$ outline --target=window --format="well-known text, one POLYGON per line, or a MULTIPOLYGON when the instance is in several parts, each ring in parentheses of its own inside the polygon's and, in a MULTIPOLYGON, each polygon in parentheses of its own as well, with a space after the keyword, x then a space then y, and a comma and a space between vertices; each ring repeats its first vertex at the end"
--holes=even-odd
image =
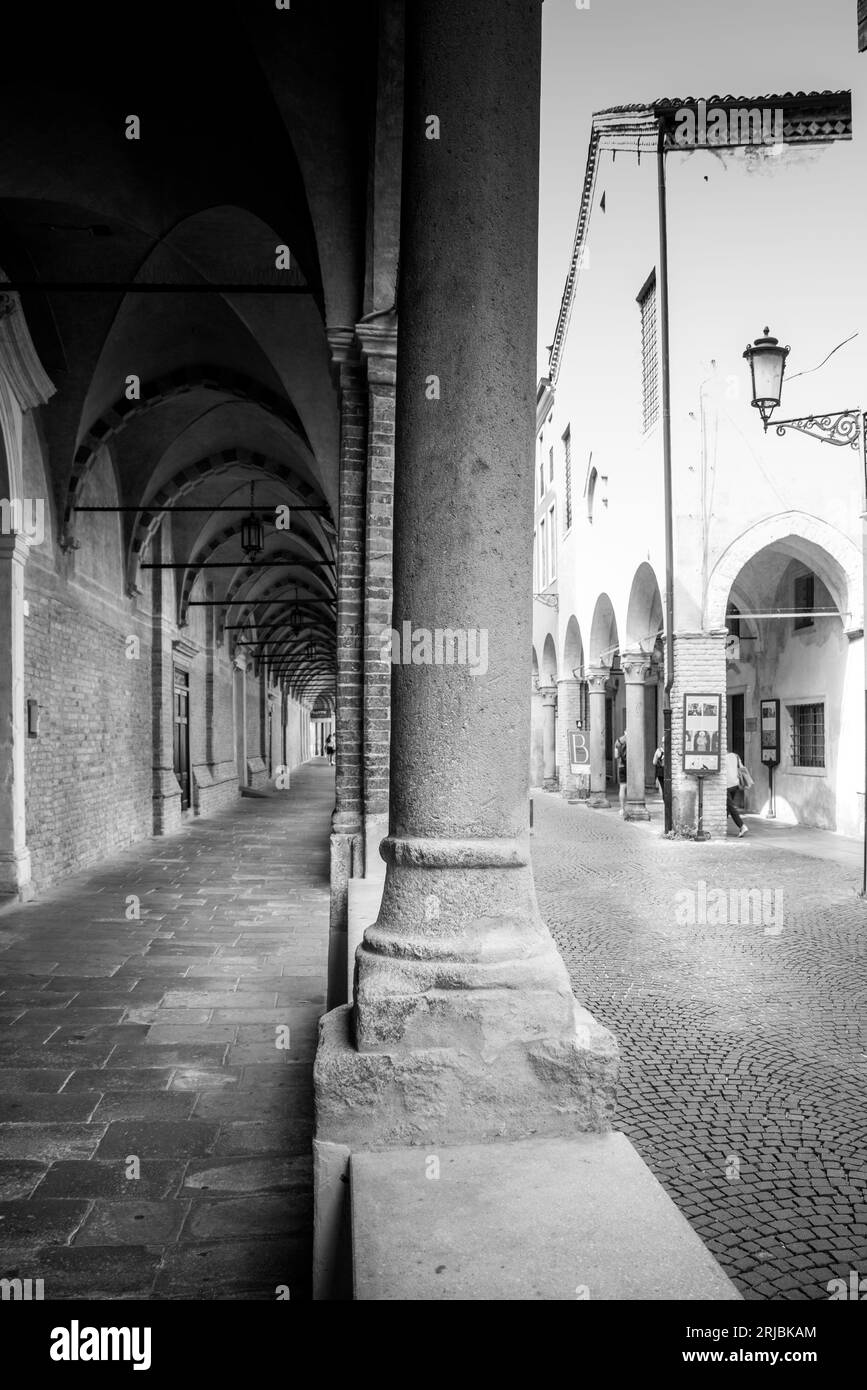
POLYGON ((598 476, 595 466, 591 471, 588 481, 587 488, 587 515, 588 521, 592 523, 596 487, 598 476))
POLYGON ((538 533, 534 529, 533 544, 533 572, 535 579, 535 587, 538 592, 540 585, 538 584, 539 564, 539 556, 538 533))
POLYGON ((658 362, 656 285, 655 272, 651 272, 637 299, 641 316, 642 388, 642 411, 643 429, 646 433, 657 421, 659 413, 659 366, 658 362))
POLYGON ((539 473, 539 495, 540 497, 544 496, 545 489, 544 470, 544 460, 541 456, 541 450, 540 450, 539 473))
POLYGON ((788 706, 791 723, 791 753, 793 766, 809 768, 825 768, 825 724, 823 703, 806 703, 788 706))
POLYGON ((571 451, 571 431, 568 427, 563 437, 565 460, 565 528, 567 532, 571 529, 572 523, 572 474, 571 451))
POLYGON ((549 450, 549 482, 553 483, 554 477, 554 449, 552 446, 549 450))
POLYGON ((795 577, 794 584, 794 607, 799 616, 794 617, 794 630, 813 627, 813 619, 809 614, 813 611, 815 601, 814 590, 814 574, 806 573, 795 577))
POLYGON ((539 589, 545 588, 546 578, 548 566, 548 544, 546 522, 542 519, 539 526, 540 541, 539 589))
POLYGON ((556 504, 552 504, 549 509, 548 542, 549 559, 548 582, 552 582, 556 576, 556 504))

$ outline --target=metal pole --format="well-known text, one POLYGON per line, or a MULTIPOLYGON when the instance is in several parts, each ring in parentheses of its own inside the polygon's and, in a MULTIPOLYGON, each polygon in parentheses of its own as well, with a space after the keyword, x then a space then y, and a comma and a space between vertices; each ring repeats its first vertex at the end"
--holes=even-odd
POLYGON ((665 834, 673 830, 672 792, 672 720, 671 695, 674 679, 674 614, 673 591, 674 574, 670 386, 669 325, 665 159, 665 135, 662 121, 660 119, 657 154, 659 242, 659 317, 660 322, 661 390, 665 529, 665 676, 663 710, 664 784, 665 834))

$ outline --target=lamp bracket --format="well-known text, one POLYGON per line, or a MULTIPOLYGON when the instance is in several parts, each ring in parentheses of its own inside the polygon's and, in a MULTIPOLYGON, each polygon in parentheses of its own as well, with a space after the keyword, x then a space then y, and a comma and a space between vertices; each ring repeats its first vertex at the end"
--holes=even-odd
POLYGON ((776 433, 782 437, 788 429, 793 429, 835 446, 841 447, 848 446, 856 450, 860 444, 862 412, 856 408, 843 411, 776 422, 776 433))

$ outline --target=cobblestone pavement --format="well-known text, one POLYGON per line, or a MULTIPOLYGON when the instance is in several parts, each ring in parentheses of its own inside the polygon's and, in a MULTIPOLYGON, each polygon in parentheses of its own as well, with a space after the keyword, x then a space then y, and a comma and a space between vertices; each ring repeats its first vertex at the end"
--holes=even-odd
POLYGON ((43 1279, 45 1299, 276 1299, 278 1286, 288 1286, 290 1299, 310 1297, 312 1210, 312 1066, 318 1018, 324 1007, 328 925, 329 820, 334 798, 333 772, 318 760, 293 775, 291 791, 245 799, 214 818, 193 821, 178 835, 144 842, 91 872, 76 875, 35 903, 0 915, 0 1277, 43 1279))
POLYGON ((867 1277, 867 909, 858 896, 859 867, 761 845, 759 836, 700 844, 662 839, 659 826, 623 823, 615 810, 596 811, 536 792, 533 858, 540 905, 569 967, 576 995, 618 1037, 623 1057, 616 1124, 623 1130, 738 1287, 748 1299, 829 1299, 828 1282, 855 1270, 867 1277), (769 896, 751 900, 749 915, 731 900, 732 890, 761 889, 769 896), (693 901, 706 924, 680 925, 693 901))

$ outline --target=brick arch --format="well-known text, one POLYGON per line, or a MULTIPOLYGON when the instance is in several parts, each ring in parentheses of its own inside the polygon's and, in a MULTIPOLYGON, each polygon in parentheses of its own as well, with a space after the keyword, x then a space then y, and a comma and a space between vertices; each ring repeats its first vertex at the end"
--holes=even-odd
POLYGON ((790 554, 810 564, 837 600, 843 619, 844 630, 855 632, 864 629, 864 605, 861 578, 861 554, 857 546, 839 530, 816 516, 797 511, 788 511, 764 519, 742 533, 724 551, 710 575, 705 604, 706 628, 719 630, 725 627, 725 617, 730 591, 744 565, 760 551, 775 544, 790 542, 790 554))
MULTIPOLYGON (((199 566, 230 540, 241 533, 243 525, 239 522, 226 527, 203 546, 199 551, 195 559, 191 559, 184 573, 184 579, 179 604, 180 619, 183 621, 192 590, 199 576, 199 566)), ((304 546, 309 553, 298 554, 285 547, 267 554, 267 559, 276 563, 287 561, 296 563, 302 569, 307 559, 328 560, 326 555, 317 553, 313 543, 295 533, 292 537, 295 543, 304 546)), ((258 568, 251 567, 243 560, 238 560, 238 569, 246 572, 236 580, 238 584, 257 574, 258 568)))
POLYGON ((158 531, 163 519, 165 510, 206 480, 237 467, 251 468, 264 477, 275 479, 285 485, 305 505, 325 505, 320 494, 300 478, 290 467, 262 454, 243 449, 228 449, 201 459, 180 469, 136 514, 128 551, 128 566, 130 581, 136 584, 141 554, 158 531))
POLYGON ((289 402, 254 379, 231 369, 209 365, 197 365, 175 370, 142 386, 140 400, 129 400, 123 395, 100 417, 91 425, 79 444, 74 455, 64 511, 64 529, 67 535, 71 534, 73 510, 82 482, 93 466, 98 451, 112 436, 116 435, 132 420, 160 404, 198 389, 210 391, 254 404, 279 418, 309 450, 310 445, 298 415, 289 402))

